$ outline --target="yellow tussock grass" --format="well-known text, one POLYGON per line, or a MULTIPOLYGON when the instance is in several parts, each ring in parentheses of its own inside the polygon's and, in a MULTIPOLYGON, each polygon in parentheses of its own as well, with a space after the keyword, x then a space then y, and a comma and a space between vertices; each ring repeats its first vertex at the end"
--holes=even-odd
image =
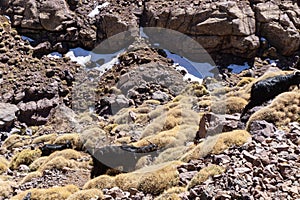
POLYGON ((217 135, 207 137, 204 141, 199 144, 183 155, 180 159, 181 161, 186 162, 187 162, 192 159, 197 159, 201 157, 204 157, 210 154, 218 154, 222 152, 230 147, 234 145, 239 146, 241 146, 247 142, 251 139, 251 136, 247 131, 243 130, 233 130, 235 131, 221 133, 217 135))
POLYGON ((9 166, 9 162, 5 157, 1 156, 0 157, 0 174, 4 173, 8 168, 9 166))
POLYGON ((81 150, 83 145, 79 134, 77 133, 73 133, 69 134, 65 134, 58 137, 54 142, 54 144, 63 144, 67 142, 68 141, 70 141, 72 144, 72 146, 74 149, 81 150))
POLYGON ((24 191, 17 195, 11 198, 11 200, 22 200, 30 191, 31 193, 31 200, 65 200, 71 195, 79 190, 76 185, 66 185, 68 186, 60 187, 55 187, 47 189, 32 189, 25 191, 24 191))
POLYGON ((33 144, 42 143, 50 143, 52 144, 56 139, 58 135, 56 134, 49 134, 47 135, 43 135, 36 138, 32 141, 33 144))
POLYGON ((157 197, 156 196, 155 200, 181 200, 181 198, 177 195, 186 191, 186 188, 184 187, 173 187, 167 190, 157 197))
POLYGON ((0 198, 2 197, 3 199, 8 198, 10 198, 8 197, 12 194, 13 190, 12 187, 13 183, 9 181, 2 181, 0 178, 0 198))
POLYGON ((29 165, 35 160, 40 157, 42 153, 39 149, 35 150, 26 149, 18 153, 14 156, 13 157, 10 163, 9 167, 12 169, 16 169, 22 164, 29 165))
POLYGON ((98 189, 111 188, 116 186, 115 183, 115 177, 112 177, 108 175, 101 175, 87 182, 83 187, 83 189, 88 190, 86 189, 91 189, 95 188, 98 189))
POLYGON ((279 95, 274 99, 270 105, 266 107, 261 109, 252 115, 249 119, 247 123, 246 129, 249 130, 250 126, 253 121, 260 120, 265 120, 272 123, 277 124, 275 125, 279 127, 288 125, 288 123, 299 120, 300 116, 300 91, 299 89, 297 90, 283 93, 279 95))
POLYGON ((42 173, 38 171, 34 171, 36 172, 32 172, 28 174, 22 179, 20 183, 21 185, 28 182, 32 181, 32 179, 37 178, 42 176, 42 173))
POLYGON ((88 189, 90 190, 85 190, 79 191, 71 195, 66 199, 68 200, 77 200, 94 199, 104 199, 103 192, 101 190, 95 189, 88 189))
POLYGON ((9 137, 3 142, 2 147, 3 148, 10 150, 14 148, 20 147, 30 144, 30 140, 29 138, 31 137, 26 136, 22 136, 15 134, 14 134, 9 137))
POLYGON ((194 176, 190 182, 187 187, 189 188, 193 188, 192 187, 200 184, 207 180, 210 177, 221 174, 225 171, 225 168, 224 168, 220 166, 216 165, 212 164, 214 165, 210 165, 202 169, 194 176))

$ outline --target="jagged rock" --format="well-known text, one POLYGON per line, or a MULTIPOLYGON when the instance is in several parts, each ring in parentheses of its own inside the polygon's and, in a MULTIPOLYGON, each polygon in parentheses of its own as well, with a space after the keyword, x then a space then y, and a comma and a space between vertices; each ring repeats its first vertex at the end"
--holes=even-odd
POLYGON ((44 124, 46 123, 51 110, 53 108, 58 104, 58 99, 54 99, 50 100, 45 98, 35 102, 36 101, 31 101, 26 103, 22 103, 18 104, 19 110, 20 108, 20 114, 18 118, 21 122, 24 122, 29 125, 39 125, 44 124))
POLYGON ((258 28, 260 32, 262 37, 264 37, 269 41, 271 45, 275 46, 277 50, 283 55, 287 56, 292 55, 295 51, 299 50, 300 44, 300 35, 298 30, 300 26, 299 22, 300 10, 298 5, 294 2, 280 2, 268 1, 270 2, 259 3, 254 6, 258 28))
POLYGON ((7 103, 0 103, 0 129, 9 128, 12 124, 16 118, 16 115, 19 110, 19 108, 15 105, 7 103))

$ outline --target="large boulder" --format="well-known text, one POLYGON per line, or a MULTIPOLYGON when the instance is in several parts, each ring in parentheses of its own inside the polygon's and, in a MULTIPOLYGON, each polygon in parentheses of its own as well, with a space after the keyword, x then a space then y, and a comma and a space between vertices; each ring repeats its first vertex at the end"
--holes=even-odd
POLYGON ((3 129, 9 128, 12 125, 16 118, 16 115, 19 110, 17 106, 12 104, 6 103, 0 103, 0 130, 3 129))
POLYGON ((259 3, 254 6, 259 33, 268 40, 271 45, 276 47, 277 51, 283 55, 288 56, 292 55, 295 51, 299 50, 300 46, 300 35, 299 31, 300 25, 300 9, 296 2, 284 1, 280 2, 270 1, 265 3, 259 3))

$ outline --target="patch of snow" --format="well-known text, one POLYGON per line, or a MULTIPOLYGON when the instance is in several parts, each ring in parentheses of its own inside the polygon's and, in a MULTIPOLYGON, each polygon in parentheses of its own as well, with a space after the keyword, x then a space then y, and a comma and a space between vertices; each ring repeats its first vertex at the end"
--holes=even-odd
POLYGON ((34 42, 36 40, 33 40, 33 39, 26 36, 21 36, 22 40, 30 42, 34 42))
POLYGON ((47 57, 58 59, 62 57, 63 56, 59 53, 57 52, 53 52, 49 54, 48 53, 47 57))
POLYGON ((232 69, 232 73, 234 73, 238 74, 242 72, 242 71, 250 68, 249 64, 246 62, 245 61, 244 65, 240 65, 232 64, 226 67, 229 69, 232 69))
POLYGON ((261 36, 260 41, 264 42, 265 40, 266 42, 266 38, 262 37, 261 36))
POLYGON ((113 67, 114 65, 119 63, 119 61, 118 57, 116 57, 112 59, 108 62, 107 62, 100 66, 96 68, 99 72, 100 70, 100 76, 102 75, 107 71, 113 67))
POLYGON ((182 66, 177 63, 176 63, 173 65, 176 70, 180 72, 183 71, 187 72, 186 73, 183 78, 184 81, 188 81, 197 82, 200 84, 202 84, 203 80, 202 78, 197 77, 192 74, 189 73, 186 68, 182 66))
POLYGON ((76 57, 73 51, 68 51, 70 52, 66 53, 66 56, 70 58, 72 62, 73 61, 76 62, 81 65, 84 66, 91 60, 91 55, 85 56, 78 56, 76 57))
POLYGON ((267 60, 271 66, 276 67, 277 65, 277 60, 267 59, 267 60))
POLYGON ((143 27, 141 27, 140 30, 140 36, 141 38, 145 38, 149 39, 149 38, 145 33, 143 29, 143 27))
POLYGON ((96 8, 89 13, 88 16, 89 17, 93 18, 94 17, 100 13, 100 11, 99 10, 103 8, 108 6, 110 3, 108 2, 106 2, 100 5, 96 6, 96 8))
POLYGON ((77 57, 80 56, 86 56, 90 55, 91 51, 89 51, 79 47, 75 48, 69 50, 72 51, 73 51, 75 56, 77 57))

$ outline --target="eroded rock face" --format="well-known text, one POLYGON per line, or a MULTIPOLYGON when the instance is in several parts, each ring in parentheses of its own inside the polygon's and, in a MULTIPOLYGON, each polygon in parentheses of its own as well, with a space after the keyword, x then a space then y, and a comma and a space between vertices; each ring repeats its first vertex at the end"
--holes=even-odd
POLYGON ((126 31, 130 31, 132 36, 137 36, 139 27, 146 26, 162 27, 179 31, 190 36, 202 45, 209 53, 219 55, 232 55, 245 58, 253 58, 262 46, 259 37, 265 37, 269 44, 275 47, 280 55, 290 56, 299 50, 300 40, 299 30, 300 24, 299 18, 300 12, 299 5, 294 1, 271 2, 239 0, 241 1, 189 1, 181 0, 177 1, 159 2, 153 0, 147 1, 131 1, 95 2, 91 0, 81 1, 57 0, 40 2, 36 0, 18 1, 4 1, 1 8, 3 13, 12 17, 13 26, 19 28, 21 32, 34 38, 37 43, 48 41, 52 44, 48 48, 48 52, 53 51, 65 52, 68 47, 82 46, 91 50, 100 42, 116 34, 126 31))
POLYGON ((244 1, 237 2, 233 1, 219 2, 212 2, 208 1, 204 2, 199 2, 189 1, 191 2, 181 1, 171 2, 159 4, 154 1, 146 2, 144 26, 155 26, 167 28, 179 31, 190 36, 200 43, 208 52, 213 53, 217 51, 223 53, 227 53, 247 57, 252 57, 256 52, 259 47, 259 41, 257 36, 255 36, 255 18, 254 13, 248 2, 244 1))

